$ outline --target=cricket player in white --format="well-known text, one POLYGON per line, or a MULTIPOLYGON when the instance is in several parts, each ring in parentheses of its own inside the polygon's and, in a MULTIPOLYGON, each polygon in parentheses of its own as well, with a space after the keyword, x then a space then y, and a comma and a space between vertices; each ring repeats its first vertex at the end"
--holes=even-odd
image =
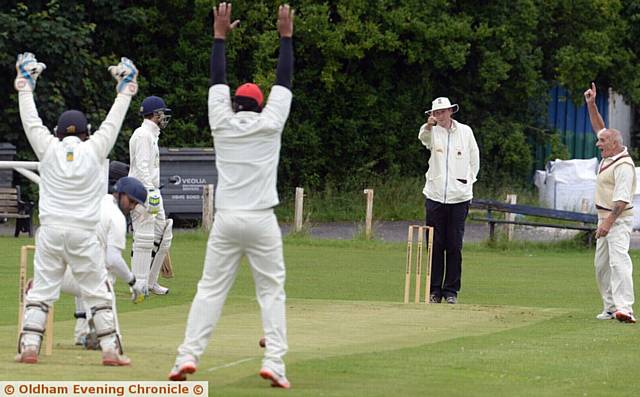
POLYGON ((19 339, 17 361, 27 363, 37 363, 49 307, 59 298, 60 289, 66 267, 70 267, 74 277, 79 282, 83 298, 91 308, 102 352, 102 365, 130 365, 130 360, 122 354, 122 347, 115 330, 115 321, 105 267, 101 263, 102 254, 95 230, 99 220, 101 198, 105 191, 104 179, 95 177, 104 173, 105 160, 115 142, 133 95, 137 92, 137 69, 129 59, 123 57, 117 66, 113 66, 108 69, 117 81, 117 96, 111 109, 99 129, 90 137, 85 115, 76 110, 65 111, 59 118, 55 136, 44 126, 38 115, 33 96, 36 80, 46 66, 38 62, 32 53, 19 54, 16 65, 17 75, 14 85, 18 92, 20 115, 25 133, 40 163, 41 176, 39 202, 40 219, 41 225, 36 235, 36 249, 34 259, 34 282, 26 297, 22 332, 19 339))
POLYGON ((171 117, 171 112, 161 97, 151 96, 144 99, 140 108, 140 114, 144 119, 141 126, 135 130, 129 142, 130 156, 130 169, 129 176, 139 179, 148 190, 148 207, 139 206, 131 214, 134 233, 132 264, 132 269, 141 288, 158 295, 164 295, 169 292, 168 288, 163 287, 158 284, 158 278, 162 264, 170 248, 172 237, 172 228, 173 220, 166 217, 159 188, 160 184, 160 172, 158 140, 161 130, 167 126, 171 117))
POLYGON ((634 296, 633 277, 633 266, 629 251, 633 222, 633 197, 637 183, 634 163, 623 142, 620 131, 613 129, 607 129, 596 105, 596 86, 593 82, 591 88, 584 93, 592 127, 597 136, 596 146, 600 149, 602 158, 598 171, 595 196, 595 203, 598 214, 598 223, 596 233, 597 242, 594 261, 597 284, 601 294, 604 310, 595 317, 599 320, 615 319, 627 323, 637 323, 633 311, 634 296))
POLYGON ((224 46, 227 33, 237 25, 238 21, 231 23, 231 4, 221 3, 214 11, 214 30, 215 38, 211 58, 211 77, 208 102, 209 120, 216 150, 216 162, 219 178, 215 197, 216 217, 208 240, 203 273, 189 314, 184 341, 179 347, 175 365, 169 375, 169 380, 186 380, 186 375, 196 371, 197 364, 219 319, 226 296, 233 283, 242 255, 247 256, 254 279, 257 299, 261 312, 266 346, 260 376, 271 381, 272 386, 289 388, 290 384, 285 376, 284 356, 288 349, 286 331, 285 308, 285 269, 283 257, 281 232, 272 208, 279 203, 276 187, 276 181, 282 132, 289 114, 292 97, 290 89, 293 66, 292 36, 293 32, 293 12, 288 5, 280 6, 278 13, 278 29, 280 36, 280 50, 275 84, 263 109, 263 96, 258 86, 250 83, 242 85, 237 89, 233 105, 226 79, 224 46))
MULTIPOLYGON (((127 177, 118 177, 118 170, 123 166, 129 169, 125 164, 111 161, 109 175, 109 193, 103 196, 100 212, 100 221, 97 228, 97 234, 103 254, 104 263, 108 272, 108 279, 112 289, 117 275, 131 287, 133 303, 138 303, 144 301, 144 293, 136 284, 135 275, 131 272, 122 256, 122 252, 126 244, 126 217, 137 205, 144 206, 147 196, 147 190, 138 179, 127 177)), ((62 285, 62 291, 76 296, 76 316, 75 338, 76 344, 83 345, 87 348, 96 348, 95 328, 90 325, 90 311, 81 296, 80 286, 73 277, 71 270, 67 268, 62 285)), ((112 307, 117 319, 116 298, 112 293, 112 307)), ((122 337, 118 324, 116 321, 116 330, 121 339, 122 337)))

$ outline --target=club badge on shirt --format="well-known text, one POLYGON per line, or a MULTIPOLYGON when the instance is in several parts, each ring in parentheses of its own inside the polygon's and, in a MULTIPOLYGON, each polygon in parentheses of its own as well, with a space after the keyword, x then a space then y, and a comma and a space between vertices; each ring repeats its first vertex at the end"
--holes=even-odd
POLYGON ((68 149, 66 153, 66 160, 69 162, 74 160, 74 151, 70 149, 68 149))

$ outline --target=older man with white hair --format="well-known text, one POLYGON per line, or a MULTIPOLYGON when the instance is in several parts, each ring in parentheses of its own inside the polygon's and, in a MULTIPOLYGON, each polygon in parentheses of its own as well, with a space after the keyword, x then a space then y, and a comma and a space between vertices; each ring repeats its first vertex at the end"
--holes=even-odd
POLYGON ((441 303, 443 296, 448 304, 455 304, 461 285, 462 257, 461 253, 464 233, 465 221, 473 194, 472 188, 479 171, 479 150, 472 130, 469 126, 454 120, 452 116, 460 107, 456 104, 451 104, 447 97, 438 97, 432 103, 432 108, 425 112, 428 117, 427 122, 421 126, 418 138, 431 153, 423 193, 426 198, 426 225, 434 228, 430 303, 441 303))
POLYGON ((620 131, 613 129, 607 129, 596 105, 596 87, 594 83, 584 94, 593 130, 597 133, 596 145, 601 151, 602 159, 598 169, 595 204, 598 214, 597 238, 595 260, 596 279, 603 301, 603 311, 595 317, 600 320, 617 319, 621 322, 630 323, 636 322, 633 312, 634 295, 632 273, 632 261, 628 254, 633 223, 633 197, 636 187, 635 165, 625 146, 620 131))

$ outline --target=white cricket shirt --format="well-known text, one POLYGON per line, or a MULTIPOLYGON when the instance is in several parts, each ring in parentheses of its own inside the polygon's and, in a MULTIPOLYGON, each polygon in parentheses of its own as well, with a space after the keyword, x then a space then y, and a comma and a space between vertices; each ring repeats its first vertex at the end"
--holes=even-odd
POLYGON ((276 186, 282 132, 289 114, 292 98, 292 92, 285 87, 277 85, 273 86, 264 109, 260 113, 245 111, 235 113, 232 109, 229 86, 219 84, 210 87, 208 101, 209 117, 216 153, 216 165, 218 172, 218 183, 216 187, 215 202, 217 209, 253 210, 267 209, 276 206, 279 202, 276 186))
POLYGON ((129 176, 140 180, 147 189, 153 188, 158 189, 160 184, 160 166, 158 140, 160 133, 160 129, 157 124, 145 118, 140 127, 135 130, 131 137, 129 142, 130 158, 130 167, 129 176))
POLYGON ((116 198, 111 194, 107 194, 102 197, 100 216, 100 221, 98 225, 97 232, 98 239, 105 250, 107 246, 111 246, 120 250, 124 250, 126 243, 126 219, 124 215, 118 207, 116 198))
POLYGON ((19 93, 19 103, 21 120, 27 137, 40 163, 39 217, 41 225, 53 225, 67 227, 76 227, 94 230, 100 218, 101 197, 106 193, 107 182, 105 172, 106 159, 114 144, 132 98, 122 94, 118 94, 106 118, 96 132, 85 142, 74 136, 70 136, 61 141, 44 126, 38 115, 32 93, 24 91, 19 93))

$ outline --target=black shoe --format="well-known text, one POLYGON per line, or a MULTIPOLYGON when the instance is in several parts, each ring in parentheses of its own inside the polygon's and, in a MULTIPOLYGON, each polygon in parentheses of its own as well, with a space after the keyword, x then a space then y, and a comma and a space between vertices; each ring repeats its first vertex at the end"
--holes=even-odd
POLYGON ((429 303, 441 303, 443 297, 437 294, 431 294, 430 296, 429 303))
POLYGON ((455 296, 450 296, 446 298, 446 302, 449 304, 456 304, 457 302, 457 297, 455 296))

